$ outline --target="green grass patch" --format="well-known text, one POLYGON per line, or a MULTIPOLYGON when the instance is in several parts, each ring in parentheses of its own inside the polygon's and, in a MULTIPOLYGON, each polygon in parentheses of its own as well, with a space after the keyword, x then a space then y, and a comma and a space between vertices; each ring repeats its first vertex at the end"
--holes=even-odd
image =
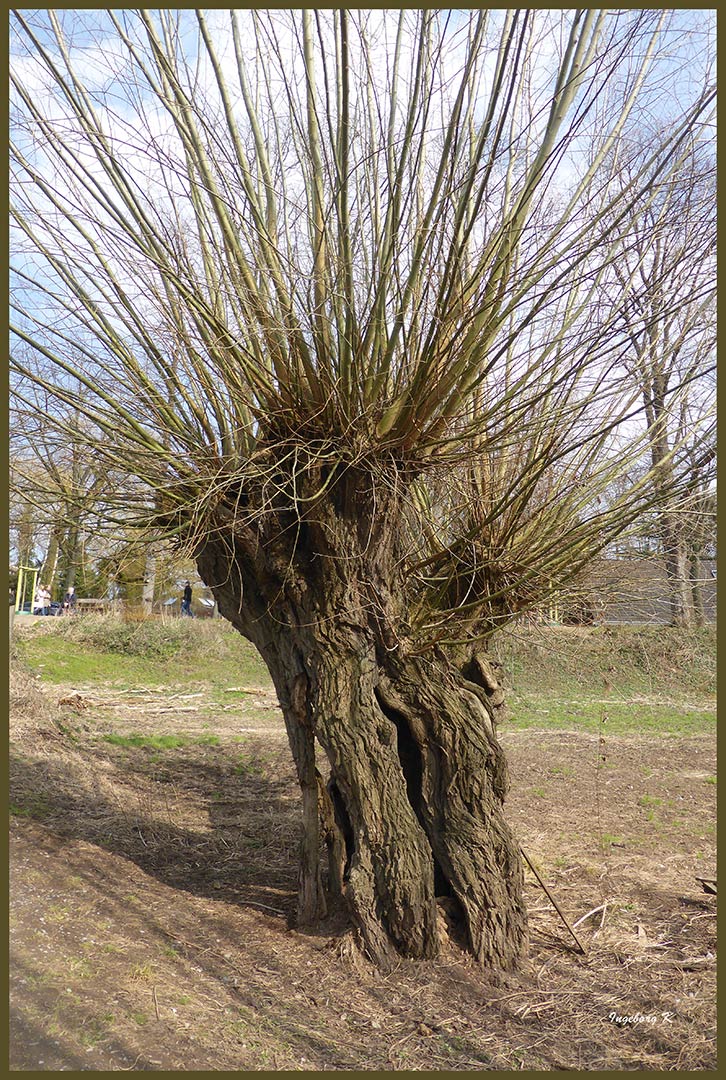
POLYGON ((601 841, 601 845, 604 850, 614 845, 619 846, 624 846, 624 839, 622 836, 606 832, 602 834, 601 841))
POLYGON ((29 818, 38 821, 43 821, 51 814, 51 808, 47 798, 43 793, 37 793, 23 792, 21 798, 23 802, 14 802, 9 804, 9 812, 11 817, 24 818, 29 818))
POLYGON ((93 1049, 102 1039, 108 1037, 110 1025, 113 1023, 113 1014, 108 1014, 99 1018, 92 1018, 84 1023, 84 1025, 78 1035, 79 1042, 84 1049, 89 1050, 93 1049))
POLYGON ((14 651, 21 663, 48 683, 69 683, 77 685, 109 684, 119 686, 211 685, 223 700, 228 702, 244 695, 223 694, 225 686, 246 684, 270 686, 270 678, 262 659, 252 645, 225 623, 188 620, 127 622, 119 618, 88 615, 72 619, 49 620, 18 629, 14 636, 14 651))
MULTIPOLYGON (((231 704, 243 701, 253 695, 256 691, 252 689, 239 689, 222 686, 218 686, 214 691, 211 699, 217 704, 231 704)), ((264 679, 260 684, 261 687, 266 687, 270 683, 269 676, 265 675, 264 679)))
POLYGON ((141 748, 159 751, 176 749, 191 745, 208 745, 215 746, 219 744, 219 737, 212 734, 192 737, 179 735, 166 735, 140 734, 122 735, 113 733, 103 735, 102 740, 111 744, 126 748, 141 748))
POLYGON ((504 727, 516 730, 536 729, 541 730, 573 730, 589 733, 623 735, 642 734, 672 736, 715 734, 716 714, 711 707, 696 708, 674 705, 656 705, 633 703, 608 704, 605 708, 600 701, 581 700, 559 704, 556 698, 549 695, 511 695, 511 717, 504 727))
POLYGON ((46 633, 42 636, 22 641, 18 646, 18 652, 21 658, 33 672, 40 674, 44 681, 50 683, 70 683, 74 685, 100 683, 128 685, 164 682, 156 665, 137 657, 126 657, 109 653, 97 652, 87 646, 46 633))
POLYGON ((234 773, 238 776, 245 778, 258 778, 265 775, 265 767, 258 759, 243 755, 238 758, 237 763, 234 768, 234 773))
POLYGON ((575 775, 575 769, 566 765, 564 766, 553 766, 548 769, 549 773, 554 777, 571 777, 575 775))

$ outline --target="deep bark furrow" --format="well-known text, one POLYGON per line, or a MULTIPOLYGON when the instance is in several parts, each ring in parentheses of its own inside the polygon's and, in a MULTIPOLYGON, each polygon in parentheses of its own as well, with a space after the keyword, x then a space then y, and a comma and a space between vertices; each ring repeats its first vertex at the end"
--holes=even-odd
POLYGON ((424 769, 422 789, 422 819, 436 860, 464 912, 472 952, 484 962, 513 966, 526 944, 526 917, 521 899, 522 871, 516 842, 503 817, 502 804, 507 787, 506 763, 480 701, 457 686, 455 672, 439 672, 439 679, 427 677, 419 662, 412 662, 412 670, 404 676, 399 670, 395 685, 402 709, 410 715, 415 711, 420 721, 410 729, 427 732, 421 746, 424 769))
MULTIPOLYGON (((381 721, 389 724, 376 708, 372 683, 376 670, 373 664, 360 661, 360 655, 340 652, 321 665, 316 688, 319 700, 334 704, 318 709, 317 736, 330 761, 334 777, 344 799, 355 838, 355 848, 348 874, 348 888, 355 912, 357 903, 363 903, 370 919, 373 912, 395 946, 418 956, 433 955, 438 945, 433 892, 433 868, 428 843, 408 800, 406 782, 390 732, 381 737, 381 721)), ((371 932, 361 923, 364 937, 371 932)))

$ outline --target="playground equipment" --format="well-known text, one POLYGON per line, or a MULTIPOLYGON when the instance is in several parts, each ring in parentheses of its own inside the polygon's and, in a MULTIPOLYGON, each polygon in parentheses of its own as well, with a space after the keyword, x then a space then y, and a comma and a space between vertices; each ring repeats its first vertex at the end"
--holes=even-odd
POLYGON ((15 612, 33 614, 33 601, 35 596, 39 569, 35 567, 23 566, 18 567, 18 575, 16 591, 16 595, 15 612))

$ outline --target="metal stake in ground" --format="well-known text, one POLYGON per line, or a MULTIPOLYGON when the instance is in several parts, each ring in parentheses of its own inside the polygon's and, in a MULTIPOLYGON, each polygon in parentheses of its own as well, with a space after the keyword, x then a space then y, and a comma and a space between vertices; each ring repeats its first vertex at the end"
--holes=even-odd
POLYGON ((523 849, 519 848, 523 857, 534 874, 538 882, 553 905, 561 920, 575 941, 582 955, 586 955, 586 951, 579 939, 548 888, 543 881, 535 867, 523 849))

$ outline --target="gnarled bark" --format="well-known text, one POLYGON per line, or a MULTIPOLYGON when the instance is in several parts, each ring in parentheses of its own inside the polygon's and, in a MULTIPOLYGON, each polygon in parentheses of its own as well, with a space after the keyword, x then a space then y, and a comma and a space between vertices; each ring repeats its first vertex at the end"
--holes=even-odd
POLYGON ((214 592, 221 613, 258 647, 271 673, 283 713, 302 793, 303 813, 298 914, 300 922, 314 922, 326 909, 319 858, 320 808, 331 855, 331 892, 342 892, 369 955, 385 967, 400 955, 413 958, 435 957, 440 949, 436 897, 445 896, 459 908, 471 953, 485 965, 512 968, 526 947, 526 918, 522 898, 522 870, 518 846, 501 813, 508 773, 493 721, 502 705, 501 687, 485 658, 469 655, 461 670, 441 651, 420 657, 405 636, 405 603, 394 572, 397 530, 393 508, 380 507, 377 517, 356 513, 355 498, 318 506, 314 522, 297 523, 294 535, 279 518, 266 539, 235 527, 207 542, 198 555, 198 571, 214 592), (333 789, 323 794, 315 758, 316 740, 329 762, 333 789))

